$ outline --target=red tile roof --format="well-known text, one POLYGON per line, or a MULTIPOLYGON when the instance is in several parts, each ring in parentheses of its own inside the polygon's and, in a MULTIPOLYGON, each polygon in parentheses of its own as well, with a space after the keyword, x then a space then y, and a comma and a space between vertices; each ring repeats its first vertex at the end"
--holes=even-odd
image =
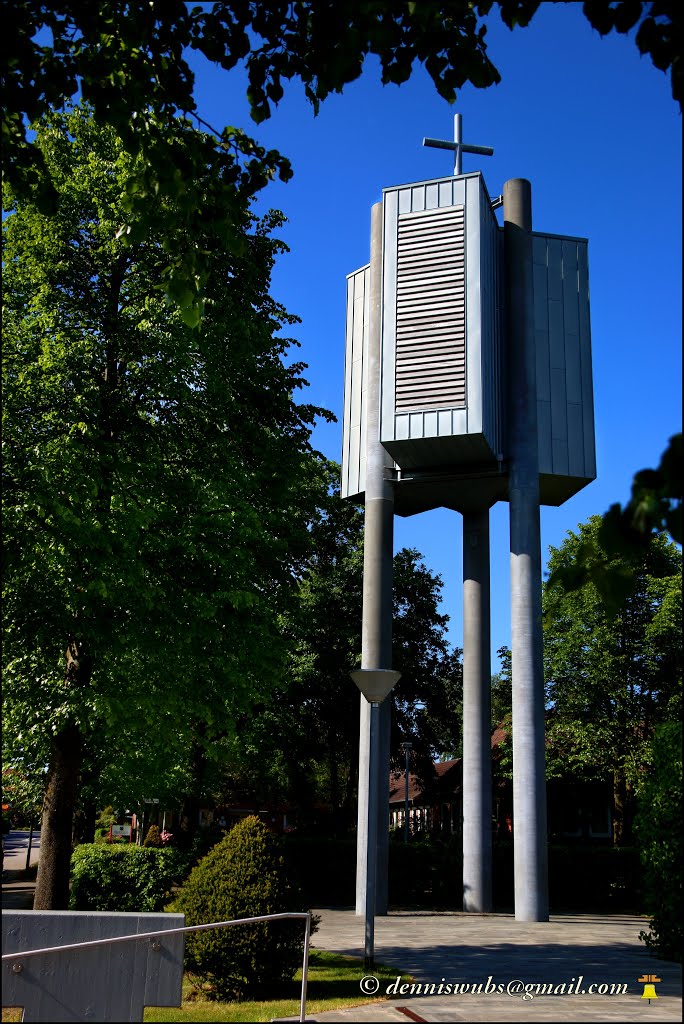
MULTIPOLYGON (((436 785, 442 788, 442 797, 448 797, 454 795, 461 790, 461 776, 460 769, 462 762, 461 757, 447 761, 435 762, 433 765, 436 777, 436 785), (453 780, 448 777, 453 769, 454 773, 453 780)), ((405 800, 406 795, 405 780, 405 772, 391 772, 390 777, 390 804, 402 804, 405 800)), ((425 802, 425 788, 414 774, 409 773, 408 797, 410 802, 425 802)), ((496 748, 509 737, 509 730, 499 725, 493 732, 491 738, 491 749, 496 748)))
MULTIPOLYGON (((462 759, 458 758, 452 760, 434 763, 437 786, 441 782, 445 789, 445 795, 450 795, 460 790, 460 772, 456 772, 452 783, 447 778, 451 771, 460 767, 462 759)), ((390 791, 389 800, 390 804, 400 804, 405 801, 406 793, 405 772, 390 773, 390 791)), ((409 773, 408 797, 410 802, 419 802, 424 801, 425 787, 413 773, 409 773)))

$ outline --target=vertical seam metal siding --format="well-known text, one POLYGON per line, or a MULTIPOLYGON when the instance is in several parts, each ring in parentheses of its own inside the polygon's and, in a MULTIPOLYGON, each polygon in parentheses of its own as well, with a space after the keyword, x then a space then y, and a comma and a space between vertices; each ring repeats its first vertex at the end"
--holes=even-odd
POLYGON ((393 440, 395 436, 395 404, 394 383, 396 350, 396 280, 398 197, 397 192, 390 192, 384 195, 383 248, 382 316, 381 331, 382 343, 380 397, 380 430, 382 440, 393 440))
POLYGON ((369 267, 367 266, 347 276, 347 310, 345 348, 345 376, 341 484, 341 498, 349 497, 361 493, 365 487, 365 442, 367 367, 366 353, 368 338, 369 267))
POLYGON ((591 378, 591 352, 588 311, 587 242, 582 239, 534 232, 535 294, 535 336, 537 348, 540 473, 560 477, 595 478, 593 421, 593 394, 591 378))

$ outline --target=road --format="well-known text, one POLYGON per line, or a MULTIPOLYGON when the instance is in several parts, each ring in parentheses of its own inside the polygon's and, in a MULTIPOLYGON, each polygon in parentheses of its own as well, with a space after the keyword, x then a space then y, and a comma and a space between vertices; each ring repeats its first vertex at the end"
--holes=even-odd
MULTIPOLYGON (((10 872, 23 871, 26 867, 26 861, 30 835, 29 830, 14 830, 3 837, 4 852, 3 863, 3 872, 10 871, 10 872)), ((40 830, 34 830, 31 842, 30 866, 37 864, 40 852, 40 830)))

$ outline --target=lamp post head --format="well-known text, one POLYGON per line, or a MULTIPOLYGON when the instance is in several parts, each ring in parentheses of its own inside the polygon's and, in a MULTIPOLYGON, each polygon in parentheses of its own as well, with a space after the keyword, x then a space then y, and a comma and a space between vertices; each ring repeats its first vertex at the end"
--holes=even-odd
POLYGON ((379 669, 373 670, 361 669, 350 673, 351 677, 369 703, 378 704, 383 702, 401 676, 400 672, 387 669, 379 669))
POLYGON ((402 742, 400 745, 403 750, 408 754, 408 753, 412 748, 412 743, 407 741, 406 742, 402 742))

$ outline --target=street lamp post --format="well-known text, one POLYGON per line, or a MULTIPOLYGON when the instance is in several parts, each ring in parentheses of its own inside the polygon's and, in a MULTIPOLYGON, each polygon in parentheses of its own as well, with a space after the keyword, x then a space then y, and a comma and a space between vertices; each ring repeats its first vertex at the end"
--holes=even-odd
POLYGON ((374 919, 376 911, 376 888, 379 798, 379 730, 380 706, 400 677, 400 673, 392 670, 370 670, 362 669, 349 673, 370 705, 371 715, 370 741, 367 761, 359 766, 359 788, 365 787, 368 794, 365 853, 366 882, 364 915, 364 969, 371 969, 374 964, 374 919))
POLYGON ((409 757, 412 746, 412 742, 403 742, 401 746, 405 753, 405 806, 404 829, 404 839, 405 843, 409 843, 409 757))

